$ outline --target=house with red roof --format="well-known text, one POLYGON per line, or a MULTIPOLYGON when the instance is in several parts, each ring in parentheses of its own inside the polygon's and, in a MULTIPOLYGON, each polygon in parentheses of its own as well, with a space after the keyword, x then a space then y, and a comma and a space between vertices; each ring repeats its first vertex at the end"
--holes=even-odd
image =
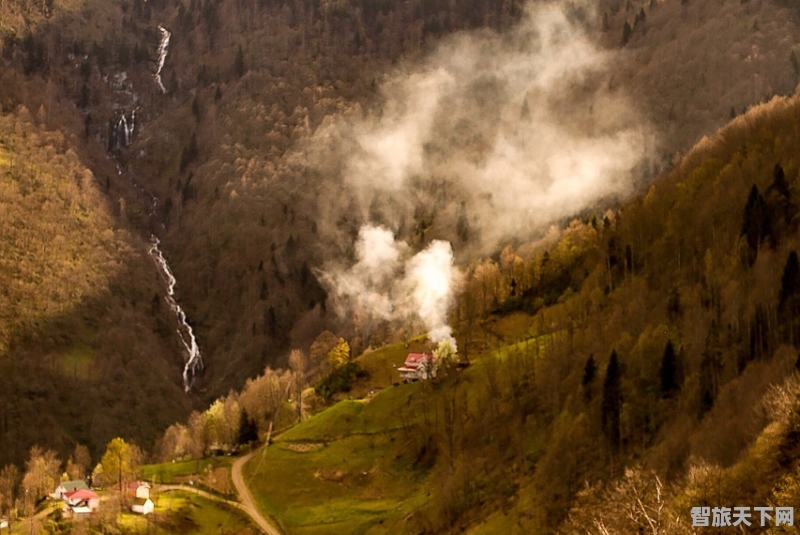
POLYGON ((98 495, 89 489, 78 489, 64 493, 62 497, 71 511, 75 513, 85 513, 92 512, 98 509, 100 501, 98 495))
POLYGON ((404 365, 397 369, 404 381, 405 382, 430 379, 435 378, 436 374, 433 357, 430 355, 422 353, 409 353, 405 360, 404 365))

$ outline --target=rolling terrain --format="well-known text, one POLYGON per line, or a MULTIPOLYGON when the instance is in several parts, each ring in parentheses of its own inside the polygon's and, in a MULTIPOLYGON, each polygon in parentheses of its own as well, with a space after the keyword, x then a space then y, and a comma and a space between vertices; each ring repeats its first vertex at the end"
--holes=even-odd
MULTIPOLYGON (((7 0, 0 5, 0 178, 0 464, 22 461, 33 443, 68 452, 81 442, 97 457, 110 438, 123 435, 151 452, 163 429, 271 366, 284 367, 289 349, 307 349, 324 328, 348 338, 355 353, 418 334, 420 325, 372 322, 340 308, 323 276, 335 262, 354 263, 359 229, 367 222, 385 225, 415 253, 438 240, 450 240, 466 281, 449 318, 463 355, 481 356, 463 377, 432 392, 431 411, 380 407, 408 401, 386 392, 368 404, 342 404, 352 436, 337 438, 318 453, 321 475, 297 479, 340 495, 341 507, 311 513, 318 523, 347 522, 357 531, 386 515, 386 527, 409 523, 439 533, 453 526, 489 533, 506 521, 525 529, 562 530, 578 505, 612 500, 597 486, 640 462, 675 484, 676 505, 691 473, 717 473, 726 499, 778 499, 793 466, 790 422, 749 410, 793 369, 796 354, 795 287, 783 278, 796 243, 797 102, 772 96, 793 93, 798 81, 796 5, 768 0, 601 2, 596 14, 573 4, 556 19, 556 51, 577 43, 603 68, 584 67, 580 55, 568 57, 569 85, 519 89, 513 75, 463 68, 473 59, 452 53, 460 47, 499 61, 517 46, 539 62, 537 31, 528 32, 529 8, 515 0, 376 2, 295 0, 117 1, 69 0, 38 3, 7 0), (529 191, 464 182, 455 175, 509 180, 514 175, 492 158, 509 146, 524 156, 559 148, 533 132, 554 122, 571 134, 642 133, 623 184, 501 233, 486 222, 504 214, 500 199, 534 197, 529 191), (411 84, 440 68, 459 73, 427 130, 401 201, 373 191, 354 178, 383 179, 365 156, 368 137, 395 133, 386 125, 416 105, 411 84), (158 268, 148 255, 151 235, 158 236, 177 281, 176 295, 198 337, 207 368, 187 396, 182 390, 183 350, 158 268), (492 321, 514 312, 529 319, 513 336, 494 329, 492 321), (613 350, 622 369, 615 402, 604 383, 613 350), (326 455, 350 447, 358 449, 357 469, 344 469, 326 455), (161 74, 164 92, 153 78, 163 41, 159 23, 171 33, 161 74), (671 343, 681 371, 662 376, 667 342, 671 343), (752 478, 755 460, 769 458, 762 485, 752 478), (399 502, 422 511, 410 519, 389 508, 399 502)), ((332 431, 309 430, 309 421, 280 440, 323 444, 332 431)), ((256 488, 270 514, 277 509, 267 489, 256 488)), ((527 64, 524 76, 549 70, 527 64)), ((280 450, 279 460, 301 454, 280 450)))
MULTIPOLYGON (((471 366, 441 374, 436 381, 392 385, 406 352, 401 344, 368 352, 355 360, 371 374, 338 403, 289 429, 247 464, 255 497, 288 534, 339 533, 394 533, 400 530, 422 533, 693 533, 691 507, 764 507, 792 507, 797 499, 798 322, 795 311, 798 290, 797 227, 798 161, 794 150, 800 137, 800 100, 791 96, 759 105, 692 149, 674 170, 613 212, 573 222, 554 242, 526 255, 507 249, 499 263, 489 260, 471 270, 454 319, 459 346, 470 345, 471 366), (531 282, 519 294, 512 280, 531 282)), ((772 521, 763 524, 765 533, 785 533, 790 529, 772 521)))

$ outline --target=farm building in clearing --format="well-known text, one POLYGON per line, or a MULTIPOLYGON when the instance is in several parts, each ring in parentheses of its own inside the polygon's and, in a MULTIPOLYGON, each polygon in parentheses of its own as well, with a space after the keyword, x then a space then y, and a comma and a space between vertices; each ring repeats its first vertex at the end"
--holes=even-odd
POLYGON ((85 513, 92 512, 98 509, 100 501, 98 495, 89 489, 79 489, 64 493, 62 497, 68 508, 75 513, 85 513))
POLYGON ((131 482, 126 485, 127 494, 135 498, 139 498, 148 499, 150 496, 150 485, 146 482, 138 481, 134 481, 136 482, 131 482))
POLYGON ((397 369, 401 374, 402 379, 407 382, 408 381, 425 380, 434 378, 436 374, 432 355, 420 353, 409 353, 406 358, 403 366, 397 369))
POLYGON ((149 498, 135 498, 133 503, 131 507, 132 512, 141 514, 146 515, 152 513, 154 510, 154 502, 149 498))
POLYGON ((74 480, 72 481, 64 481, 59 484, 51 495, 52 498, 57 499, 63 499, 64 494, 77 490, 90 490, 85 481, 81 480, 74 480))

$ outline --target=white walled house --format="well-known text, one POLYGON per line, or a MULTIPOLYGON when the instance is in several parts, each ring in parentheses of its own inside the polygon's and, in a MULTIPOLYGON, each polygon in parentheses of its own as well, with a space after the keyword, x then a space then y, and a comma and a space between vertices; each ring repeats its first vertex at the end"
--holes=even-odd
POLYGON ((59 484, 51 495, 52 498, 57 499, 63 499, 64 494, 78 490, 90 490, 85 481, 81 480, 74 480, 72 481, 64 481, 59 484))
POLYGON ((62 497, 71 511, 75 513, 85 513, 92 512, 98 509, 100 504, 99 495, 88 489, 79 489, 70 492, 64 493, 62 497))
POLYGON ((135 498, 133 503, 131 507, 132 512, 137 513, 144 515, 151 514, 154 510, 154 505, 153 501, 149 498, 135 498))
POLYGON ((135 482, 128 483, 127 487, 129 495, 133 495, 133 498, 137 498, 148 499, 150 496, 150 484, 146 482, 137 481, 135 482))

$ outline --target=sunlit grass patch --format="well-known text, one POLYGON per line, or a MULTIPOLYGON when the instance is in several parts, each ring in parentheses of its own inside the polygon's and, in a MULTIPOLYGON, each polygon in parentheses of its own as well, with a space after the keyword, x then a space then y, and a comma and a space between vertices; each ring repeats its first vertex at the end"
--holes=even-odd
POLYGON ((231 457, 222 456, 220 457, 210 457, 199 460, 201 461, 190 460, 147 465, 142 466, 142 476, 145 481, 167 484, 179 482, 181 478, 203 473, 208 468, 230 467, 235 459, 231 457))
MULTIPOLYGON (((159 528, 163 528, 169 533, 257 533, 248 517, 242 512, 223 503, 205 498, 188 492, 178 491, 169 491, 155 496, 156 514, 166 520, 159 524, 159 528)), ((146 519, 141 517, 135 521, 146 527, 146 519)))
POLYGON ((371 526, 392 525, 418 503, 423 474, 411 468, 411 461, 401 465, 397 458, 404 448, 402 432, 369 435, 355 435, 332 441, 312 450, 300 452, 280 447, 287 442, 279 441, 250 461, 245 469, 251 490, 261 509, 271 517, 278 518, 288 533, 316 534, 329 533, 365 533, 371 526))

